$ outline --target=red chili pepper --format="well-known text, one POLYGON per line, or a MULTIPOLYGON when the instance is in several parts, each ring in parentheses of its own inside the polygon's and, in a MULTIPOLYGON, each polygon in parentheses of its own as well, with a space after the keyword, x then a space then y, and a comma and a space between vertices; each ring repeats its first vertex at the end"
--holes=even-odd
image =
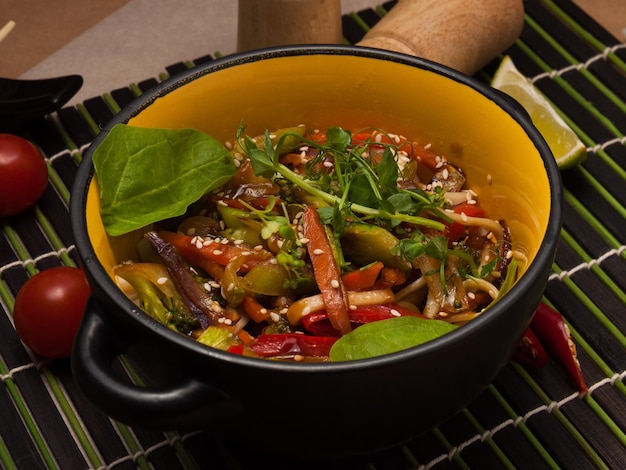
POLYGON ((540 303, 535 312, 531 322, 530 327, 544 345, 553 352, 575 382, 581 392, 585 393, 589 390, 583 376, 580 364, 577 358, 576 347, 571 338, 570 332, 561 315, 545 303, 540 303))
MULTIPOLYGON (((386 319, 393 318, 399 316, 420 316, 420 314, 409 310, 395 303, 389 303, 391 304, 358 306, 355 310, 349 310, 348 315, 352 328, 355 328, 363 324, 386 319)), ((341 336, 340 332, 333 327, 328 318, 327 312, 323 310, 305 315, 302 319, 303 326, 309 333, 319 336, 328 336, 337 337, 341 336)))
POLYGON ((547 355, 543 347, 532 330, 529 327, 525 332, 514 354, 515 359, 527 365, 538 368, 542 368, 546 366, 548 361, 547 355))
POLYGON ((257 354, 264 357, 285 356, 292 356, 299 355, 311 357, 327 357, 333 344, 338 338, 331 337, 311 336, 299 333, 278 333, 274 334, 261 334, 247 346, 257 354))

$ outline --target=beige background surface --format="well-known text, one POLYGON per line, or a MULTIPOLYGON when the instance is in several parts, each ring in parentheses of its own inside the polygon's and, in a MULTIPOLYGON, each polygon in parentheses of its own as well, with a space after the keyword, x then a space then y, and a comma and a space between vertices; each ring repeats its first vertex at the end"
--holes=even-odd
MULTIPOLYGON (((15 28, 0 45, 0 77, 41 78, 75 73, 83 75, 85 82, 82 89, 72 102, 78 102, 128 84, 158 75, 166 65, 215 53, 229 54, 236 51, 237 0, 0 0, 0 28, 10 20, 17 22, 15 28)), ((623 42, 625 38, 624 33, 626 26, 626 0, 574 0, 623 42)), ((343 13, 359 10, 381 4, 384 0, 341 0, 343 13)))

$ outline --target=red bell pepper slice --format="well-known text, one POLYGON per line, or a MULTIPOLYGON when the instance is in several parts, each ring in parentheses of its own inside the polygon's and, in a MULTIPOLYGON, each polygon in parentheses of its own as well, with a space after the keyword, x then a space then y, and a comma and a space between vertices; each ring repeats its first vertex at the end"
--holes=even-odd
MULTIPOLYGON (((453 222, 451 223, 443 223, 447 226, 443 234, 452 242, 457 241, 465 235, 466 226, 457 222, 453 222)), ((485 217, 485 211, 475 204, 470 204, 464 202, 457 205, 452 208, 458 214, 464 213, 469 217, 485 217)))
POLYGON ((346 334, 352 330, 348 316, 348 296, 342 280, 340 270, 336 261, 324 227, 315 208, 311 206, 306 206, 302 218, 304 236, 308 239, 307 249, 313 268, 315 279, 321 293, 331 324, 342 334, 346 334))
MULTIPOLYGON (((352 329, 364 324, 400 316, 420 316, 420 314, 407 309, 395 303, 380 305, 371 305, 359 306, 353 310, 349 310, 348 314, 352 329)), ((320 311, 305 315, 302 319, 302 325, 309 333, 319 336, 327 336, 338 337, 342 335, 333 327, 330 322, 326 311, 320 311)))
POLYGON ((383 262, 377 261, 359 269, 347 273, 342 276, 342 279, 346 290, 356 291, 370 289, 375 283, 380 273, 384 266, 383 262))
POLYGON ((337 338, 331 337, 327 337, 311 336, 299 333, 276 333, 274 334, 261 334, 247 346, 247 347, 260 356, 265 357, 288 356, 293 356, 298 355, 310 357, 327 357, 333 344, 337 338))

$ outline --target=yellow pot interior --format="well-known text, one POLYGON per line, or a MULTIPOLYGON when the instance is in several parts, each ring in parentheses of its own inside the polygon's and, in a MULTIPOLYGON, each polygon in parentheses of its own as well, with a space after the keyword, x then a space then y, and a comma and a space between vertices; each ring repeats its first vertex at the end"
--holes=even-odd
MULTIPOLYGON (((424 144, 430 143, 435 150, 461 167, 466 174, 469 186, 476 191, 480 203, 492 218, 505 219, 510 228, 515 248, 526 253, 531 262, 537 252, 547 227, 551 205, 549 180, 538 150, 518 122, 493 101, 470 87, 431 71, 391 61, 361 56, 316 54, 270 58, 231 66, 199 77, 156 99, 129 121, 130 126, 199 129, 223 141, 232 141, 241 122, 247 124, 247 132, 252 135, 283 127, 304 124, 322 129, 337 125, 350 129, 373 127, 400 134, 424 144)), ((105 233, 99 214, 99 199, 97 185, 94 178, 89 189, 87 204, 87 225, 90 239, 101 264, 109 273, 114 265, 132 256, 137 234, 112 238, 105 233)))

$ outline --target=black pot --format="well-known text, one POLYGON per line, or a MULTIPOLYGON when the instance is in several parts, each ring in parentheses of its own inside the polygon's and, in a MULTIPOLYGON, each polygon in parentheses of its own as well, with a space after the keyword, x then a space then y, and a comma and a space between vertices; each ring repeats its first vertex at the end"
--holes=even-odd
POLYGON ((216 60, 168 80, 130 104, 106 128, 121 122, 150 127, 195 127, 223 140, 230 139, 243 118, 252 133, 304 122, 321 126, 341 124, 354 128, 370 124, 409 136, 424 135, 466 170, 491 214, 507 219, 518 248, 526 251, 529 261, 524 273, 510 292, 489 311, 459 329, 427 344, 383 357, 344 363, 284 363, 239 356, 204 346, 167 329, 139 310, 116 286, 109 274, 110 268, 122 259, 131 242, 106 236, 101 226, 91 156, 108 130, 99 134, 81 162, 71 199, 72 226, 78 253, 94 290, 74 346, 72 365, 75 380, 86 396, 109 416, 131 425, 161 429, 205 428, 221 437, 266 450, 298 454, 335 456, 376 451, 408 440, 452 416, 488 386, 510 358, 541 297, 552 264, 561 224, 561 191, 559 173, 549 149, 520 106, 476 80, 439 65, 413 57, 363 48, 336 46, 311 46, 269 49, 216 60), (145 386, 134 385, 117 376, 110 364, 120 354, 134 367, 145 386))

